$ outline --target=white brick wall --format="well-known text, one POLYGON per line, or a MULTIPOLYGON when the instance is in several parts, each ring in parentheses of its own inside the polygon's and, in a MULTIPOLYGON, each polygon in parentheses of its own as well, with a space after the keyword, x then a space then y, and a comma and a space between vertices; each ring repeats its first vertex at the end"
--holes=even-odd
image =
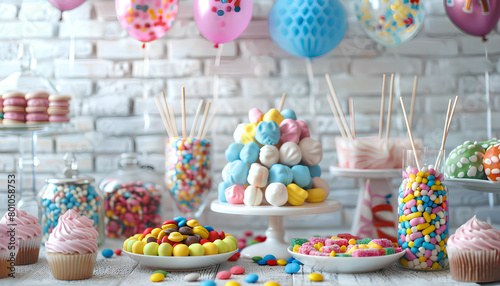
MULTIPOLYGON (((88 0, 80 7, 64 14, 62 22, 57 21, 60 13, 45 0, 9 0, 0 2, 0 79, 19 69, 16 59, 17 43, 21 38, 32 44, 38 63, 38 72, 51 79, 66 93, 73 95, 71 110, 74 129, 71 134, 48 134, 39 136, 37 147, 41 164, 37 169, 39 183, 61 167, 59 163, 65 151, 76 151, 82 171, 95 175, 99 179, 117 167, 118 153, 134 151, 140 153, 142 162, 155 166, 160 173, 164 171, 163 153, 166 136, 152 96, 164 90, 180 117, 179 91, 182 86, 187 87, 188 125, 192 120, 199 98, 212 99, 214 73, 220 74, 218 110, 219 114, 212 135, 214 139, 213 158, 214 184, 220 180, 220 171, 225 163, 224 150, 232 140, 232 132, 237 124, 247 121, 246 113, 252 106, 266 110, 279 104, 281 92, 289 94, 284 107, 295 109, 299 116, 316 126, 316 136, 324 145, 323 176, 333 187, 331 195, 344 203, 342 214, 289 218, 286 223, 290 227, 304 225, 313 218, 318 226, 346 227, 351 223, 357 199, 357 183, 354 179, 335 178, 328 173, 328 166, 336 162, 334 140, 339 131, 324 97, 328 89, 323 74, 330 73, 343 107, 347 111, 347 97, 355 97, 357 134, 372 134, 378 131, 379 98, 382 74, 396 72, 399 76, 399 85, 395 89, 395 96, 410 97, 414 74, 419 74, 419 81, 414 132, 432 147, 437 147, 448 97, 461 96, 447 145, 448 151, 463 141, 484 139, 486 135, 484 97, 484 71, 490 71, 494 122, 500 118, 500 37, 495 30, 484 47, 480 39, 462 34, 447 18, 441 1, 425 0, 428 14, 421 33, 408 43, 392 48, 385 48, 366 37, 355 20, 352 1, 343 0, 349 16, 347 36, 336 49, 312 63, 315 77, 311 86, 307 79, 305 60, 284 52, 269 37, 267 17, 274 0, 254 0, 254 16, 246 31, 236 40, 224 45, 220 68, 213 65, 218 50, 201 36, 192 18, 192 1, 181 1, 177 20, 165 37, 148 44, 149 76, 144 78, 144 52, 142 44, 130 38, 117 22, 113 0, 88 0), (316 122, 310 122, 309 93, 316 94, 316 122), (71 65, 69 55, 71 35, 75 37, 75 63, 71 65), (483 56, 486 45, 490 57, 483 56)), ((450 195, 453 225, 461 224, 474 214, 485 216, 489 213, 487 196, 454 189, 450 195)), ((0 172, 11 172, 16 169, 19 140, 15 137, 3 136, 0 142, 0 172)), ((399 106, 395 100, 391 134, 406 134, 399 106)), ((242 218, 250 226, 263 227, 266 219, 242 218)), ((204 218, 214 225, 222 216, 207 211, 204 218)), ((500 133, 500 126, 494 125, 494 134, 500 133)), ((24 147, 30 142, 23 139, 24 147)))

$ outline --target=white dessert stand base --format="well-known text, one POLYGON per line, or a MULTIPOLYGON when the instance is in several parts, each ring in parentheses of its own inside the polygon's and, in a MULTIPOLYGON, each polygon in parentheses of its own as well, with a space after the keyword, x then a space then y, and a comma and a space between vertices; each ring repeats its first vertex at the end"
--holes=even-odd
POLYGON ((357 206, 353 220, 353 224, 351 229, 351 233, 363 237, 382 237, 378 233, 383 233, 387 237, 397 237, 397 226, 391 227, 383 224, 381 225, 374 223, 376 220, 391 223, 391 222, 397 223, 397 192, 393 191, 392 179, 399 178, 402 176, 402 169, 357 169, 341 168, 337 166, 330 166, 330 173, 336 176, 340 177, 357 178, 359 182, 359 192, 357 206), (381 211, 374 214, 372 210, 374 207, 385 206, 389 204, 392 206, 393 212, 381 211))
POLYGON ((320 203, 305 203, 301 206, 291 206, 275 207, 270 205, 252 206, 248 206, 241 204, 238 205, 234 204, 224 203, 217 200, 212 202, 211 206, 211 210, 219 213, 243 215, 250 215, 269 216, 269 224, 265 234, 267 238, 265 242, 255 244, 244 248, 241 252, 241 257, 248 259, 257 256, 264 256, 268 254, 272 254, 278 259, 287 259, 291 257, 287 250, 291 243, 284 241, 283 217, 290 215, 306 215, 328 213, 340 211, 342 207, 339 201, 332 199, 328 199, 320 203))

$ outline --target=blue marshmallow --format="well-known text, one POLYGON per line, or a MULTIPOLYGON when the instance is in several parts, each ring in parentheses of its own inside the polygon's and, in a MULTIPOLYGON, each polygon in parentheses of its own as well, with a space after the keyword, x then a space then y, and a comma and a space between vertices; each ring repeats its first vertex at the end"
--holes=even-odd
POLYGON ((309 169, 307 166, 301 165, 296 165, 291 168, 293 175, 293 179, 294 183, 298 185, 299 187, 303 188, 307 187, 310 183, 312 179, 310 175, 309 169))
POLYGON ((313 166, 308 166, 311 177, 312 178, 316 177, 320 177, 321 175, 321 169, 319 165, 315 165, 313 166))
POLYGON ((225 190, 229 187, 233 185, 232 184, 228 182, 220 182, 218 186, 218 197, 219 201, 223 202, 227 202, 225 194, 225 190))
POLYGON ((284 117, 286 119, 290 119, 297 120, 297 119, 296 115, 294 111, 289 109, 285 109, 281 111, 281 113, 284 117))
POLYGON ((242 185, 242 186, 246 184, 249 171, 249 167, 242 161, 241 160, 237 160, 232 162, 230 167, 228 171, 227 181, 231 183, 231 184, 242 185))
POLYGON ((269 183, 281 183, 287 186, 292 183, 293 179, 293 173, 291 169, 287 166, 280 164, 273 164, 269 170, 269 183))
POLYGON ((258 124, 255 137, 256 141, 263 145, 275 145, 279 142, 280 138, 280 133, 279 126, 276 122, 272 121, 262 121, 258 124))
MULTIPOLYGON (((241 161, 242 161, 247 164, 252 164, 256 162, 259 156, 260 148, 258 144, 254 142, 250 142, 246 144, 245 144, 243 148, 241 149, 240 156, 241 161)), ((243 185, 245 184, 240 184, 243 185)))
POLYGON ((243 144, 237 143, 233 143, 229 145, 225 152, 225 155, 228 162, 232 162, 240 159, 240 154, 241 150, 244 146, 243 144))

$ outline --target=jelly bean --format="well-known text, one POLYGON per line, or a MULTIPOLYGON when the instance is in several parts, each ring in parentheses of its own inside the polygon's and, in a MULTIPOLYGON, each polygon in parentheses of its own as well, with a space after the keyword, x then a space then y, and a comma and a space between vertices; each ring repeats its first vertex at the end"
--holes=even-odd
POLYGON ((271 281, 267 282, 263 285, 266 286, 279 286, 281 285, 277 282, 271 281))
POLYGON ((155 273, 150 276, 150 281, 155 282, 160 282, 164 280, 165 278, 165 276, 161 273, 155 273))
POLYGON ((221 271, 219 272, 218 272, 216 276, 218 279, 225 280, 229 279, 231 277, 231 273, 228 271, 221 271))
POLYGON ((257 262, 264 259, 260 256, 255 256, 251 258, 254 262, 257 262))
POLYGON ((102 255, 106 258, 109 258, 113 256, 114 253, 113 250, 109 249, 105 249, 102 251, 102 255))
POLYGON ((312 281, 323 281, 323 276, 321 274, 317 273, 312 273, 308 275, 308 278, 312 281))
POLYGON ((290 262, 285 266, 285 272, 289 274, 293 274, 298 272, 299 270, 300 272, 300 265, 298 263, 294 263, 290 262))
POLYGON ((259 277, 257 274, 252 274, 254 273, 246 275, 244 279, 246 281, 244 282, 251 283, 256 283, 258 281, 259 277))
POLYGON ((225 283, 225 286, 240 286, 241 284, 235 281, 229 281, 225 283))

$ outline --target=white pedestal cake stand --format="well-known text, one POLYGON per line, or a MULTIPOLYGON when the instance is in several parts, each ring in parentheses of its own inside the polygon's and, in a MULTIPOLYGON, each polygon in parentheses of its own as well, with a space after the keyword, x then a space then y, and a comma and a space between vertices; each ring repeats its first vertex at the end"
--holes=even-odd
POLYGON ((265 234, 267 238, 265 242, 252 245, 245 247, 241 252, 241 257, 249 259, 255 256, 264 256, 268 254, 272 254, 278 259, 286 259, 291 257, 287 250, 291 243, 284 241, 283 217, 293 215, 307 215, 329 213, 340 211, 342 207, 339 201, 332 199, 328 199, 320 203, 305 203, 301 206, 289 206, 275 207, 270 205, 252 206, 248 206, 241 204, 238 205, 234 204, 224 203, 217 200, 212 202, 211 206, 211 210, 215 212, 227 214, 269 216, 269 224, 265 234))

